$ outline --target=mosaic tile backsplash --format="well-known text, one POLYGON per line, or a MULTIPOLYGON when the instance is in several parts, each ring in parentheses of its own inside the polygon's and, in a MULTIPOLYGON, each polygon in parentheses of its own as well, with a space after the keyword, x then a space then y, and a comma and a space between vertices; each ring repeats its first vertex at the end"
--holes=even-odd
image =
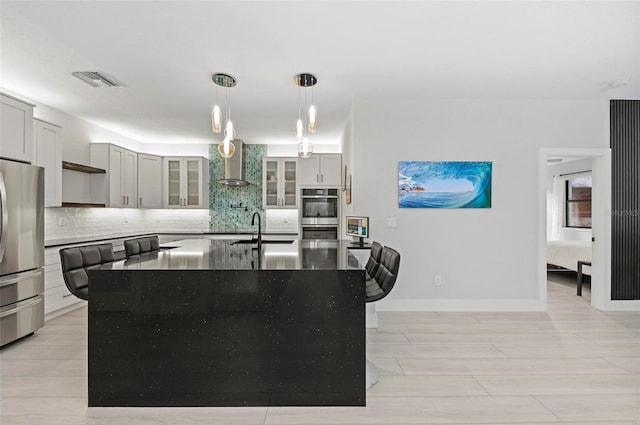
POLYGON ((218 153, 217 144, 210 144, 209 149, 209 170, 210 176, 209 189, 210 193, 209 200, 209 213, 211 217, 210 231, 221 232, 244 232, 253 230, 256 226, 251 226, 251 217, 254 212, 259 212, 262 218, 263 230, 265 226, 265 212, 262 207, 262 159, 267 153, 267 145, 249 144, 244 144, 245 156, 245 179, 251 183, 247 186, 237 187, 226 186, 217 182, 224 177, 224 170, 225 164, 224 159, 218 153))

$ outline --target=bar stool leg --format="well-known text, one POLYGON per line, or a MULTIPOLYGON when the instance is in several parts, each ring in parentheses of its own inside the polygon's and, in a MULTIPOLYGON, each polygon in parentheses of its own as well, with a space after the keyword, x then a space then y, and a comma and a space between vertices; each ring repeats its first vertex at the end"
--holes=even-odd
POLYGON ((581 296, 582 294, 582 280, 583 282, 582 270, 583 262, 578 260, 577 265, 577 296, 581 296))
POLYGON ((379 380, 379 373, 377 368, 373 363, 368 360, 367 359, 366 366, 366 388, 367 390, 373 387, 379 380))

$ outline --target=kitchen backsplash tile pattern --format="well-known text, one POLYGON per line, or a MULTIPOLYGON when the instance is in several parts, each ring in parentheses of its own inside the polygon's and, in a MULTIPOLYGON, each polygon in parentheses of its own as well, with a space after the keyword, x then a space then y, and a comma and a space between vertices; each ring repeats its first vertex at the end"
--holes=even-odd
POLYGON ((217 182, 224 177, 224 170, 225 164, 224 159, 218 153, 217 144, 210 144, 209 149, 209 156, 210 160, 209 167, 210 178, 209 187, 210 192, 209 201, 209 213, 211 217, 209 231, 220 232, 243 232, 250 231, 256 227, 251 225, 251 217, 254 212, 259 212, 262 218, 263 229, 265 229, 265 212, 262 207, 262 159, 266 154, 268 145, 250 144, 245 144, 244 148, 245 154, 245 179, 251 183, 247 186, 234 187, 221 184, 217 182))
POLYGON ((45 208, 45 242, 49 244, 70 239, 90 238, 95 239, 109 238, 134 234, 173 232, 179 231, 184 233, 195 232, 206 232, 209 228, 209 211, 205 209, 183 210, 157 209, 127 209, 105 208, 45 208))

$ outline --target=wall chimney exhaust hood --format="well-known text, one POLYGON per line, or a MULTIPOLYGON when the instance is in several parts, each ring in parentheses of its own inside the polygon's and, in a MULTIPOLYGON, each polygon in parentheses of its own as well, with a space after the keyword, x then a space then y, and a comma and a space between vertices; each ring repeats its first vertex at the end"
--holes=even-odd
POLYGON ((235 153, 229 158, 225 158, 225 173, 224 178, 219 180, 219 183, 231 186, 245 186, 251 184, 245 180, 245 163, 244 142, 239 139, 235 139, 231 142, 235 145, 235 153))

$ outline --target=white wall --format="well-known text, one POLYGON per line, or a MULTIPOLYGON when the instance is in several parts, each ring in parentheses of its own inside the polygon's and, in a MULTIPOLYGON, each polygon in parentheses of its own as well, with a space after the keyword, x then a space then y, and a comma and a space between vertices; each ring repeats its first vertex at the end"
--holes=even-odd
POLYGON ((371 230, 373 239, 397 249, 402 257, 398 281, 392 293, 378 304, 378 310, 541 310, 547 308, 538 293, 538 152, 541 147, 609 147, 608 101, 440 101, 391 99, 354 101, 353 124, 353 188, 354 212, 371 216, 371 230), (445 161, 493 161, 492 209, 399 209, 397 196, 398 162, 404 160, 445 161), (386 218, 397 218, 397 229, 386 229, 386 218), (442 286, 434 286, 434 275, 442 275, 442 286))
MULTIPOLYGON (((346 165, 348 174, 353 174, 353 168, 353 109, 351 109, 347 123, 343 132, 341 141, 342 163, 343 169, 346 165)), ((346 204, 346 194, 343 190, 341 194, 341 224, 340 235, 346 235, 346 221, 345 217, 348 215, 354 215, 353 202, 349 204, 346 204)))
POLYGON ((567 162, 549 165, 547 171, 547 239, 568 241, 575 240, 591 240, 592 233, 591 229, 586 229, 570 228, 564 227, 565 202, 565 184, 566 178, 561 175, 566 174, 575 173, 585 171, 591 171, 593 167, 592 163, 592 159, 580 159, 567 162))

